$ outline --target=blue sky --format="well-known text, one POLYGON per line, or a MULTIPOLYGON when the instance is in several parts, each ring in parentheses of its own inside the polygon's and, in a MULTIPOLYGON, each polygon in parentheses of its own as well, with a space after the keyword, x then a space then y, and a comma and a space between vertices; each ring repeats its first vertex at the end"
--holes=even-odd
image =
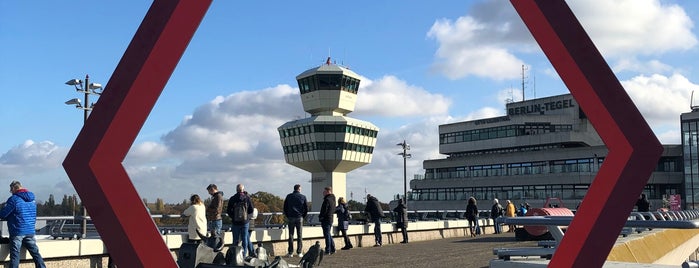
MULTIPOLYGON (((402 192, 402 161, 397 143, 408 140, 413 158, 408 160, 408 176, 423 173, 422 160, 444 158, 438 151, 437 125, 503 114, 506 99, 522 100, 522 65, 527 65, 525 98, 544 97, 568 92, 508 1, 441 1, 437 4, 420 1, 398 2, 355 1, 350 5, 326 1, 284 2, 269 4, 218 0, 213 3, 147 121, 124 163, 141 196, 150 200, 161 197, 170 202, 179 202, 193 193, 204 194, 208 183, 217 183, 225 192, 232 193, 236 183, 244 183, 251 192, 265 191, 284 196, 297 182, 310 192, 309 174, 284 163, 276 128, 287 121, 308 116, 302 109, 294 76, 323 63, 327 56, 363 76, 356 108, 349 116, 372 122, 381 129, 372 163, 348 174, 348 194, 360 201, 365 189, 387 202, 393 194, 402 192)), ((60 164, 82 125, 82 113, 62 102, 81 96, 64 82, 90 74, 91 80, 105 85, 149 7, 150 1, 66 1, 0 1, 0 132, 0 182, 19 178, 44 201, 50 193, 60 196, 75 192, 60 164)), ((679 144, 679 114, 688 111, 691 91, 699 89, 697 28, 699 9, 695 1, 658 1, 652 0, 594 1, 567 1, 662 142, 679 144)))

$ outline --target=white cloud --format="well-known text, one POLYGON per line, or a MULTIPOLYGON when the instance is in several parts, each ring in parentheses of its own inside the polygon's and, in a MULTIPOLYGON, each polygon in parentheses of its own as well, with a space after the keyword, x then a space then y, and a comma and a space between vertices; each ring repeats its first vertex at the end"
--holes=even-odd
POLYGON ((385 116, 391 117, 400 116, 419 116, 442 115, 447 113, 452 101, 439 94, 433 94, 422 88, 410 85, 394 76, 388 75, 376 81, 367 81, 365 86, 359 90, 357 98, 356 111, 348 116, 358 115, 385 116))
MULTIPOLYGON (((438 19, 426 35, 436 40, 438 45, 435 57, 434 69, 450 79, 458 79, 470 76, 484 77, 496 80, 516 79, 524 62, 519 58, 532 53, 541 54, 529 32, 510 4, 505 1, 496 1, 492 0, 473 5, 467 14, 454 20, 446 19, 438 19)), ((651 71, 666 70, 670 67, 655 59, 642 60, 646 62, 640 66, 633 66, 628 64, 640 56, 653 56, 672 51, 684 51, 696 46, 698 40, 692 31, 693 23, 681 6, 654 0, 585 1, 579 0, 567 2, 595 44, 605 57, 615 61, 620 60, 616 65, 618 70, 642 70, 651 71)))
POLYGON ((623 81, 622 84, 635 104, 651 127, 656 131, 661 129, 670 128, 679 130, 679 117, 681 113, 689 112, 691 91, 699 89, 699 85, 693 84, 686 77, 676 74, 668 77, 662 75, 642 76, 638 76, 626 81, 623 81))
POLYGON ((14 147, 0 157, 0 174, 6 174, 16 176, 24 174, 27 172, 40 172, 61 167, 61 164, 67 153, 67 148, 60 147, 49 141, 34 142, 33 140, 27 140, 23 143, 14 147))
POLYGON ((628 0, 606 1, 587 1, 579 0, 569 2, 571 8, 604 56, 619 57, 642 54, 646 55, 662 53, 673 50, 687 50, 697 44, 697 37, 692 33, 693 23, 682 8, 678 5, 664 3, 658 0, 628 0))

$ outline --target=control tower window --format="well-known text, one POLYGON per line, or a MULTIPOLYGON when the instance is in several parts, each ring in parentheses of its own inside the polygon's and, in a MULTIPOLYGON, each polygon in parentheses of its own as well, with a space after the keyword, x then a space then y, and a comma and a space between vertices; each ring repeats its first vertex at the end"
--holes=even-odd
POLYGON ((342 74, 319 74, 317 75, 318 81, 318 89, 321 90, 339 90, 342 78, 342 74))

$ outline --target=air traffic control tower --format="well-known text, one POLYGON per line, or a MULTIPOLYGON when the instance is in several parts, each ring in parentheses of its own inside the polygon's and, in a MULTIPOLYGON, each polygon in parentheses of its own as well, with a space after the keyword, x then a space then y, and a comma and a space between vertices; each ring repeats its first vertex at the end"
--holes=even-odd
POLYGON ((310 117, 288 122, 278 128, 279 133, 285 157, 287 163, 311 173, 312 211, 319 211, 323 200, 323 189, 327 186, 331 186, 336 197, 344 197, 348 200, 346 188, 346 173, 365 165, 371 162, 374 147, 379 129, 371 123, 345 116, 354 110, 360 79, 359 75, 344 67, 332 64, 329 57, 327 62, 322 66, 305 71, 296 77, 298 83, 304 110, 312 115, 310 117))

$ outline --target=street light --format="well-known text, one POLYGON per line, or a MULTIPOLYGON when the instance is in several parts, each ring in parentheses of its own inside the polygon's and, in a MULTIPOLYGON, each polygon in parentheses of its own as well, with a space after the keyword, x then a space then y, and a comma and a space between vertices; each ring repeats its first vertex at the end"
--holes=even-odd
MULTIPOLYGON (((94 94, 95 95, 102 95, 102 85, 98 83, 89 83, 89 75, 86 75, 84 82, 79 79, 74 79, 68 80, 65 84, 70 86, 74 86, 77 92, 84 94, 84 105, 79 98, 74 98, 69 100, 65 102, 66 105, 70 105, 74 106, 78 109, 83 110, 84 114, 83 121, 83 125, 86 122, 90 112, 94 107, 94 103, 89 103, 89 96, 94 94)), ((83 204, 82 208, 83 214, 81 226, 82 230, 82 237, 85 238, 87 231, 87 212, 83 204)))
POLYGON ((406 160, 411 157, 411 154, 407 153, 408 150, 410 150, 410 145, 406 143, 405 139, 402 143, 395 144, 398 146, 402 146, 403 152, 397 154, 402 156, 404 161, 403 160, 403 164, 404 170, 403 168, 404 178, 404 189, 403 202, 407 208, 407 171, 406 166, 407 162, 406 160))

